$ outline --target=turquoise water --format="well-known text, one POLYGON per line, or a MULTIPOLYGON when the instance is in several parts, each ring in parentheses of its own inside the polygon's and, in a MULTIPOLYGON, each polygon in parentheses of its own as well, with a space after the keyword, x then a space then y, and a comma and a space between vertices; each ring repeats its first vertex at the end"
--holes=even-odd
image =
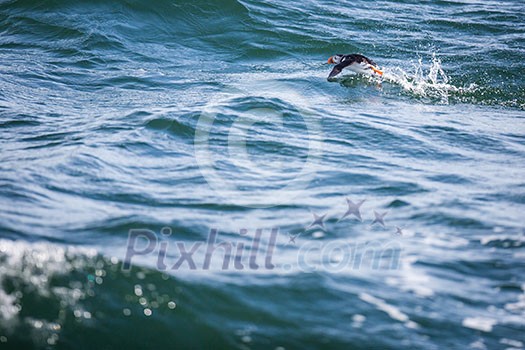
POLYGON ((0 1, 0 349, 60 348, 366 349, 523 349, 525 345, 525 167, 525 4, 520 1, 311 1, 299 2, 241 0, 155 1, 13 1, 0 1), (361 53, 376 61, 385 73, 382 79, 347 74, 329 83, 327 58, 336 53, 361 53))

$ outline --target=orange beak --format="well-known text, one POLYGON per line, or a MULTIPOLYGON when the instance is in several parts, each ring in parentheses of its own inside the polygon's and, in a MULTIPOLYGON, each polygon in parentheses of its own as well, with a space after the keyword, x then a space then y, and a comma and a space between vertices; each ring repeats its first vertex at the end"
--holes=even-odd
POLYGON ((333 57, 330 57, 327 62, 329 64, 334 64, 333 57))
POLYGON ((381 76, 383 75, 383 72, 380 70, 372 66, 370 66, 370 69, 374 70, 373 71, 381 76))

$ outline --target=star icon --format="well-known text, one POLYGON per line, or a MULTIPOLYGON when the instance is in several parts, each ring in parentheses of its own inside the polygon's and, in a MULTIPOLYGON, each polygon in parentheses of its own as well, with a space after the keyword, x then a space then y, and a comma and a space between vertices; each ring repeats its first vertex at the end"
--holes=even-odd
POLYGON ((376 211, 374 211, 374 215, 375 217, 371 225, 372 226, 377 223, 384 227, 385 227, 384 218, 388 212, 385 212, 381 214, 376 211))
POLYGON ((307 227, 310 228, 311 228, 315 226, 319 226, 320 227, 324 230, 325 228, 324 224, 324 220, 327 214, 322 215, 320 216, 315 213, 312 212, 313 218, 314 216, 314 221, 307 227))
POLYGON ((350 200, 351 199, 346 198, 347 203, 348 207, 347 211, 345 213, 338 221, 340 221, 344 219, 348 216, 350 215, 354 215, 359 221, 362 221, 360 210, 361 205, 366 201, 364 200, 360 200, 362 201, 357 202, 357 204, 350 200))
POLYGON ((295 246, 296 242, 296 238, 301 234, 299 233, 295 235, 289 234, 288 233, 289 239, 289 240, 288 244, 292 244, 292 242, 295 246))
POLYGON ((396 230, 395 235, 400 236, 404 235, 403 234, 403 232, 401 228, 396 226, 396 230))

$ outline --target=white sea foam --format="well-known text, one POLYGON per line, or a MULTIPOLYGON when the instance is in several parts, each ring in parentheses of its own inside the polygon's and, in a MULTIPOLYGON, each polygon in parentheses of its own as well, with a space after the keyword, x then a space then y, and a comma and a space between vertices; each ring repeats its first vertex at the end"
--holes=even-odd
POLYGON ((523 284, 522 284, 521 288, 524 293, 523 293, 518 296, 518 300, 516 302, 510 303, 505 304, 504 308, 509 311, 513 313, 521 313, 525 315, 525 283, 523 284))
POLYGON ((502 338, 501 340, 500 338, 500 343, 506 345, 510 346, 513 348, 518 349, 523 348, 524 345, 523 342, 516 340, 506 338, 502 338))
POLYGON ((463 320, 462 325, 465 327, 486 332, 491 332, 493 328, 493 326, 497 324, 497 322, 495 319, 483 317, 468 317, 463 320))
POLYGON ((425 274, 423 270, 419 269, 414 266, 418 259, 416 256, 406 256, 402 261, 402 267, 400 270, 399 278, 387 278, 387 284, 397 287, 405 291, 413 292, 416 295, 420 297, 429 297, 434 295, 434 290, 431 288, 432 282, 429 276, 425 274))
POLYGON ((386 313, 393 319, 402 322, 409 328, 416 328, 418 327, 417 323, 411 321, 407 315, 394 306, 388 304, 383 300, 375 297, 367 293, 359 293, 359 298, 364 301, 377 307, 377 309, 386 313))
POLYGON ((525 243, 525 236, 516 234, 515 235, 509 234, 497 234, 493 235, 490 235, 482 237, 480 239, 481 244, 486 245, 494 242, 501 241, 509 241, 513 242, 518 245, 525 243))

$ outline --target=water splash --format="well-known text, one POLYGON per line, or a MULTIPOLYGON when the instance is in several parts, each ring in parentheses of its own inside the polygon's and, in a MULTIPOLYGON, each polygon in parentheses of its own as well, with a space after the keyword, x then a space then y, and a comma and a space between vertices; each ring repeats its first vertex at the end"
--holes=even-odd
POLYGON ((467 88, 457 87, 450 83, 450 79, 444 71, 442 67, 441 60, 433 54, 430 66, 427 70, 421 57, 419 58, 418 63, 414 64, 414 68, 413 72, 407 72, 404 68, 396 67, 390 69, 386 69, 383 76, 383 80, 400 86, 407 92, 422 98, 428 98, 437 100, 441 103, 448 104, 450 99, 454 95, 461 94, 462 92, 471 90, 477 87, 473 84, 467 88))

